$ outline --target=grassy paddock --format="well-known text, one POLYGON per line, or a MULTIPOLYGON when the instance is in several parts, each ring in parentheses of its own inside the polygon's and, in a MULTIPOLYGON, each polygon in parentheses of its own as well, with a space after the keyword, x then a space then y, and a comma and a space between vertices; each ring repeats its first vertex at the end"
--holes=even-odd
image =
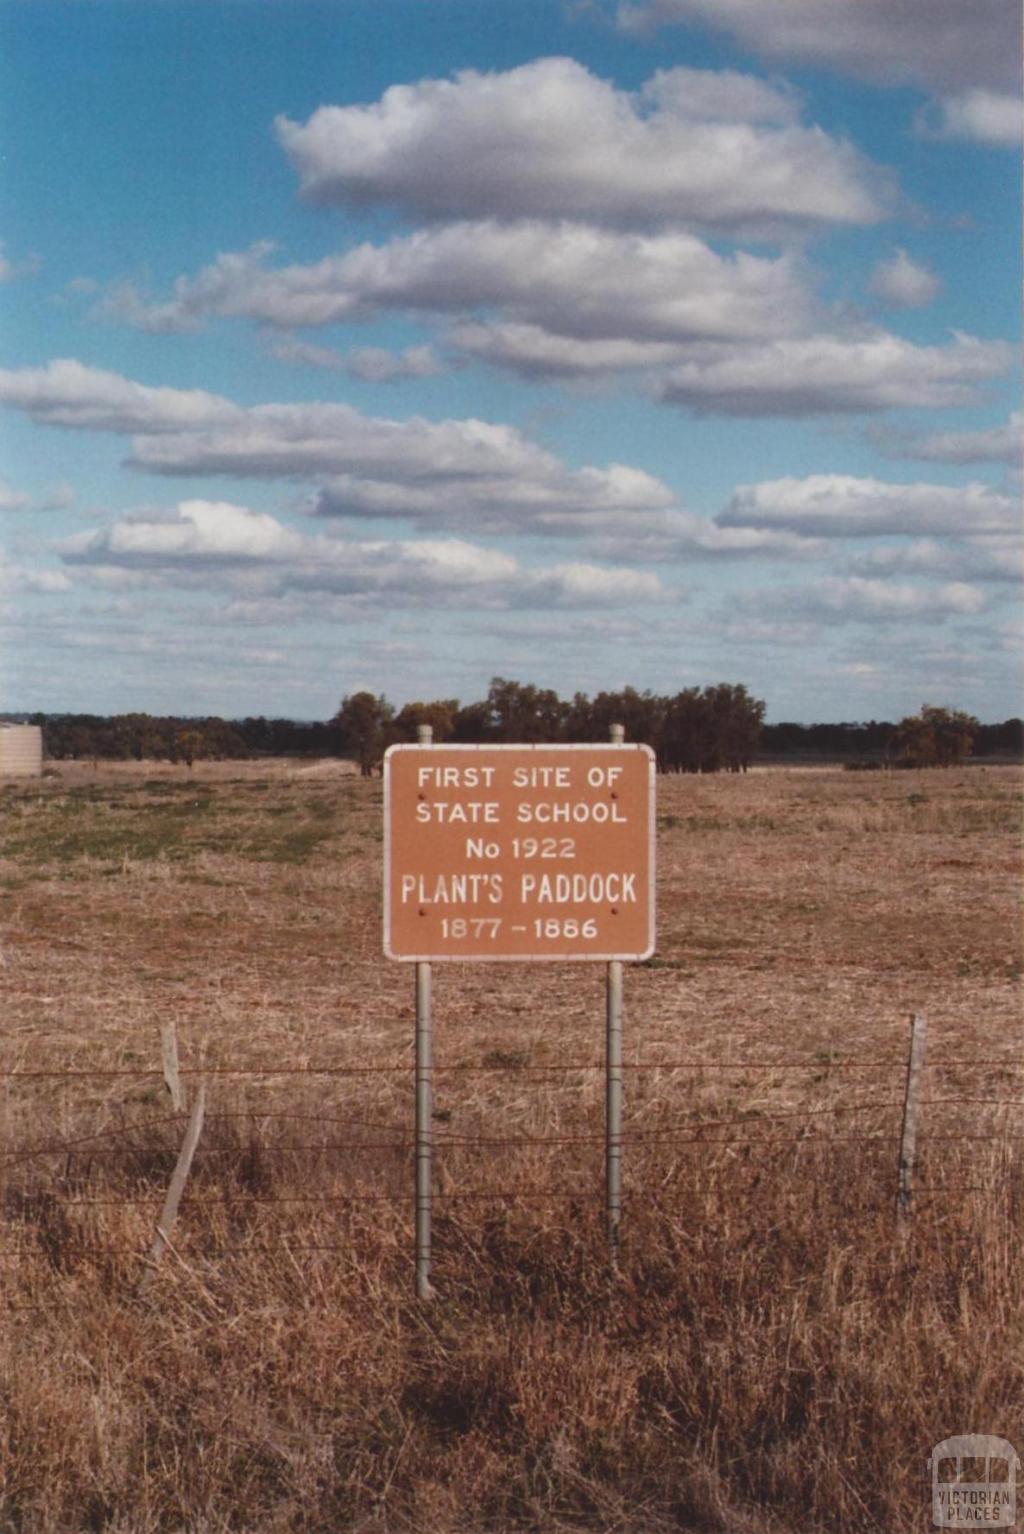
POLYGON ((181 1132, 156 1074, 9 1080, 5 1094, 0 1247, 0 1529, 41 1534, 328 1530, 714 1530, 742 1534, 930 1528, 923 1464, 934 1441, 959 1431, 1022 1437, 1024 1291, 1019 1272, 1023 1187, 1024 1079, 1019 1003, 1019 773, 1009 768, 889 775, 812 770, 659 781, 659 953, 626 976, 626 1225, 621 1277, 609 1279, 601 1227, 603 971, 600 966, 438 966, 435 972, 438 1164, 437 1303, 424 1309, 410 1298, 412 975, 379 957, 380 787, 337 771, 264 764, 62 767, 55 778, 0 787, 5 833, 4 1070, 155 1072, 161 1023, 176 1021, 185 1066, 208 1079, 208 1124, 166 1263, 145 1298, 136 1289, 181 1132), (906 1241, 893 1231, 896 1135, 911 1010, 929 1016, 929 1060, 920 1133, 922 1195, 906 1241), (356 1077, 295 1072, 321 1064, 401 1067, 356 1077))

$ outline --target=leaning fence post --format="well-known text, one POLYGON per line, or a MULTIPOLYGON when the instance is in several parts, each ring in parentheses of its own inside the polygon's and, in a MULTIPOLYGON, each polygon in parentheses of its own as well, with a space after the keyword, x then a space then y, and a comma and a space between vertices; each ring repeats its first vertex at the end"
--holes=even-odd
POLYGON ((161 1044, 163 1075, 175 1112, 184 1112, 187 1108, 187 1095, 180 1078, 176 1029, 173 1021, 164 1025, 161 1030, 161 1044))
POLYGON ((145 1292, 153 1278, 169 1239, 202 1130, 205 1110, 205 1084, 200 1084, 193 1108, 158 1223, 155 1237, 149 1255, 149 1267, 140 1284, 140 1292, 145 1292))
POLYGON ((896 1208, 898 1222, 904 1230, 911 1210, 916 1144, 917 1111, 925 1058, 927 1025, 925 1016, 914 1014, 911 1019, 911 1038, 908 1062, 898 1169, 898 1182, 896 1208))

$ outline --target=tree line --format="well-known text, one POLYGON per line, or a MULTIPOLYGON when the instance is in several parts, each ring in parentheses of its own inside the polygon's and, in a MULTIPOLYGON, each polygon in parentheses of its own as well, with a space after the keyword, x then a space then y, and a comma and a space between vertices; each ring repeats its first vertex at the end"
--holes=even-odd
POLYGON ((903 767, 955 766, 970 756, 1018 761, 1024 758, 1024 721, 1015 716, 1000 723, 983 724, 964 711, 924 704, 918 713, 896 722, 879 721, 812 724, 784 723, 764 726, 759 753, 761 760, 816 760, 844 761, 848 766, 903 767))
POLYGON ((743 685, 726 683, 684 690, 669 698, 627 687, 618 692, 600 692, 592 698, 579 692, 566 701, 553 691, 496 676, 485 699, 463 706, 455 699, 408 703, 397 713, 384 697, 362 692, 344 697, 334 720, 364 774, 372 773, 389 744, 415 740, 420 725, 430 725, 434 744, 581 743, 608 740, 612 723, 623 724, 628 741, 652 746, 661 770, 693 772, 744 771, 753 763, 762 728, 765 703, 752 697, 743 685))
POLYGON ((148 715, 42 714, 6 716, 42 726, 45 752, 50 759, 162 760, 189 766, 197 759, 252 758, 266 756, 345 757, 356 761, 365 775, 374 772, 389 744, 415 741, 420 724, 430 724, 435 743, 579 743, 608 740, 610 724, 624 724, 627 740, 651 745, 662 771, 703 772, 744 771, 756 760, 829 760, 860 767, 956 765, 970 755, 1020 760, 1024 755, 1024 724, 1019 717, 986 726, 960 710, 924 705, 919 713, 897 722, 878 721, 825 724, 763 723, 765 705, 737 683, 688 688, 670 696, 627 688, 562 699, 555 691, 496 677, 484 699, 464 704, 453 698, 411 702, 398 709, 383 696, 364 691, 344 696, 332 719, 317 723, 259 716, 237 719, 148 715))

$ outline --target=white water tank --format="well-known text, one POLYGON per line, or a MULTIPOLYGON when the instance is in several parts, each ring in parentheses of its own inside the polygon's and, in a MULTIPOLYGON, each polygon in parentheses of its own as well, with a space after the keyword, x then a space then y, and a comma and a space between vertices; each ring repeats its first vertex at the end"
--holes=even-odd
POLYGON ((39 725, 24 725, 0 722, 0 776, 39 776, 42 771, 42 731, 39 725))

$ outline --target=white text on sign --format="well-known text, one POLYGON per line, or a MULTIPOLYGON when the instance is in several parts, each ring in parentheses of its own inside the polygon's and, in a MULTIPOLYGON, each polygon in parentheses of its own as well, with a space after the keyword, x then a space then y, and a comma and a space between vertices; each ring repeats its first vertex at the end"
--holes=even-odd
POLYGON ((392 747, 385 760, 387 866, 385 872, 385 942, 388 955, 398 958, 620 958, 645 956, 653 947, 653 756, 638 746, 482 747, 392 747))

